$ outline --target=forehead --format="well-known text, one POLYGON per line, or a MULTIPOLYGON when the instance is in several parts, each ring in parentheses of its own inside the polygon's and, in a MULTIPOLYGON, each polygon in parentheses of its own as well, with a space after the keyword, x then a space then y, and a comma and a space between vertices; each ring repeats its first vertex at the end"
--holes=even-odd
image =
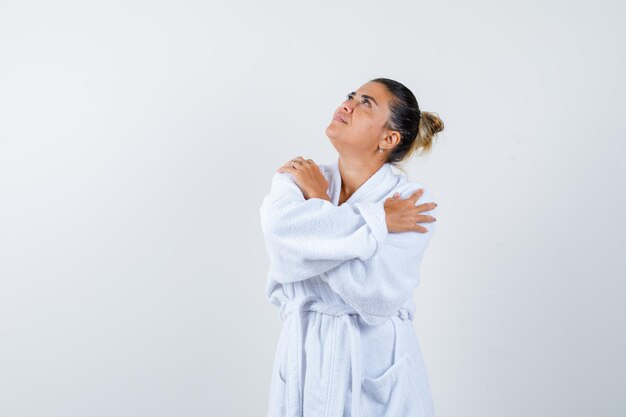
POLYGON ((363 95, 368 95, 373 97, 378 103, 382 107, 386 105, 390 96, 390 95, 386 88, 383 84, 376 82, 368 82, 360 87, 356 90, 357 94, 363 95))

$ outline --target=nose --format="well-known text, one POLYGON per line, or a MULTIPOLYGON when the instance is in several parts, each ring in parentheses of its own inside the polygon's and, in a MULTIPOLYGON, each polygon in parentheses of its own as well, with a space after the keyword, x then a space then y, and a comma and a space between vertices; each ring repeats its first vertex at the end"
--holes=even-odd
POLYGON ((343 105, 342 106, 344 110, 348 113, 351 113, 353 108, 351 104, 351 101, 344 101, 343 105))

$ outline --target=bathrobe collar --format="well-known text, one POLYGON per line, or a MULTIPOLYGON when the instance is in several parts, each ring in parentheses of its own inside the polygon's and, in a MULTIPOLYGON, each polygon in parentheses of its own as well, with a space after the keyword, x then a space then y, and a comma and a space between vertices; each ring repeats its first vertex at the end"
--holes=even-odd
MULTIPOLYGON (((398 181, 398 176, 393 172, 391 163, 384 163, 381 167, 364 182, 344 203, 355 203, 363 201, 380 201, 395 187, 398 181)), ((329 195, 333 204, 337 206, 340 197, 342 180, 339 168, 339 159, 337 159, 329 165, 331 176, 329 182, 329 195)))

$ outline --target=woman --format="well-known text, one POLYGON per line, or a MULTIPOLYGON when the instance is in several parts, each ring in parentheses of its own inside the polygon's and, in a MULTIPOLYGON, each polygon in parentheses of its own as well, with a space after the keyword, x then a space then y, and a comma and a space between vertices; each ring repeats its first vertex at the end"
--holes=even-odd
POLYGON ((378 77, 349 94, 334 115, 325 132, 340 156, 330 165, 316 165, 312 160, 299 157, 289 161, 274 174, 270 193, 264 199, 260 208, 261 223, 270 263, 266 289, 269 301, 279 307, 283 324, 275 356, 270 392, 268 417, 401 417, 434 416, 434 409, 427 375, 412 321, 415 310, 413 291, 420 282, 419 265, 434 231, 435 205, 420 183, 409 181, 391 170, 392 165, 407 158, 416 150, 429 151, 435 134, 443 130, 443 123, 435 114, 420 111, 414 94, 399 82, 378 77), (427 228, 417 223, 430 223, 427 228))

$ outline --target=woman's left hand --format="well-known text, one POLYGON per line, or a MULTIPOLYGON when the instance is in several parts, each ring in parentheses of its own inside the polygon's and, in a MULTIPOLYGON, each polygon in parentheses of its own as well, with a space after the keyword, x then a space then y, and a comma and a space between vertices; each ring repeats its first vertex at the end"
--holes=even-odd
POLYGON ((311 198, 318 198, 330 201, 327 191, 329 184, 316 163, 311 159, 305 159, 299 156, 284 164, 277 172, 287 172, 292 173, 295 181, 302 191, 304 196, 307 200, 311 198))

